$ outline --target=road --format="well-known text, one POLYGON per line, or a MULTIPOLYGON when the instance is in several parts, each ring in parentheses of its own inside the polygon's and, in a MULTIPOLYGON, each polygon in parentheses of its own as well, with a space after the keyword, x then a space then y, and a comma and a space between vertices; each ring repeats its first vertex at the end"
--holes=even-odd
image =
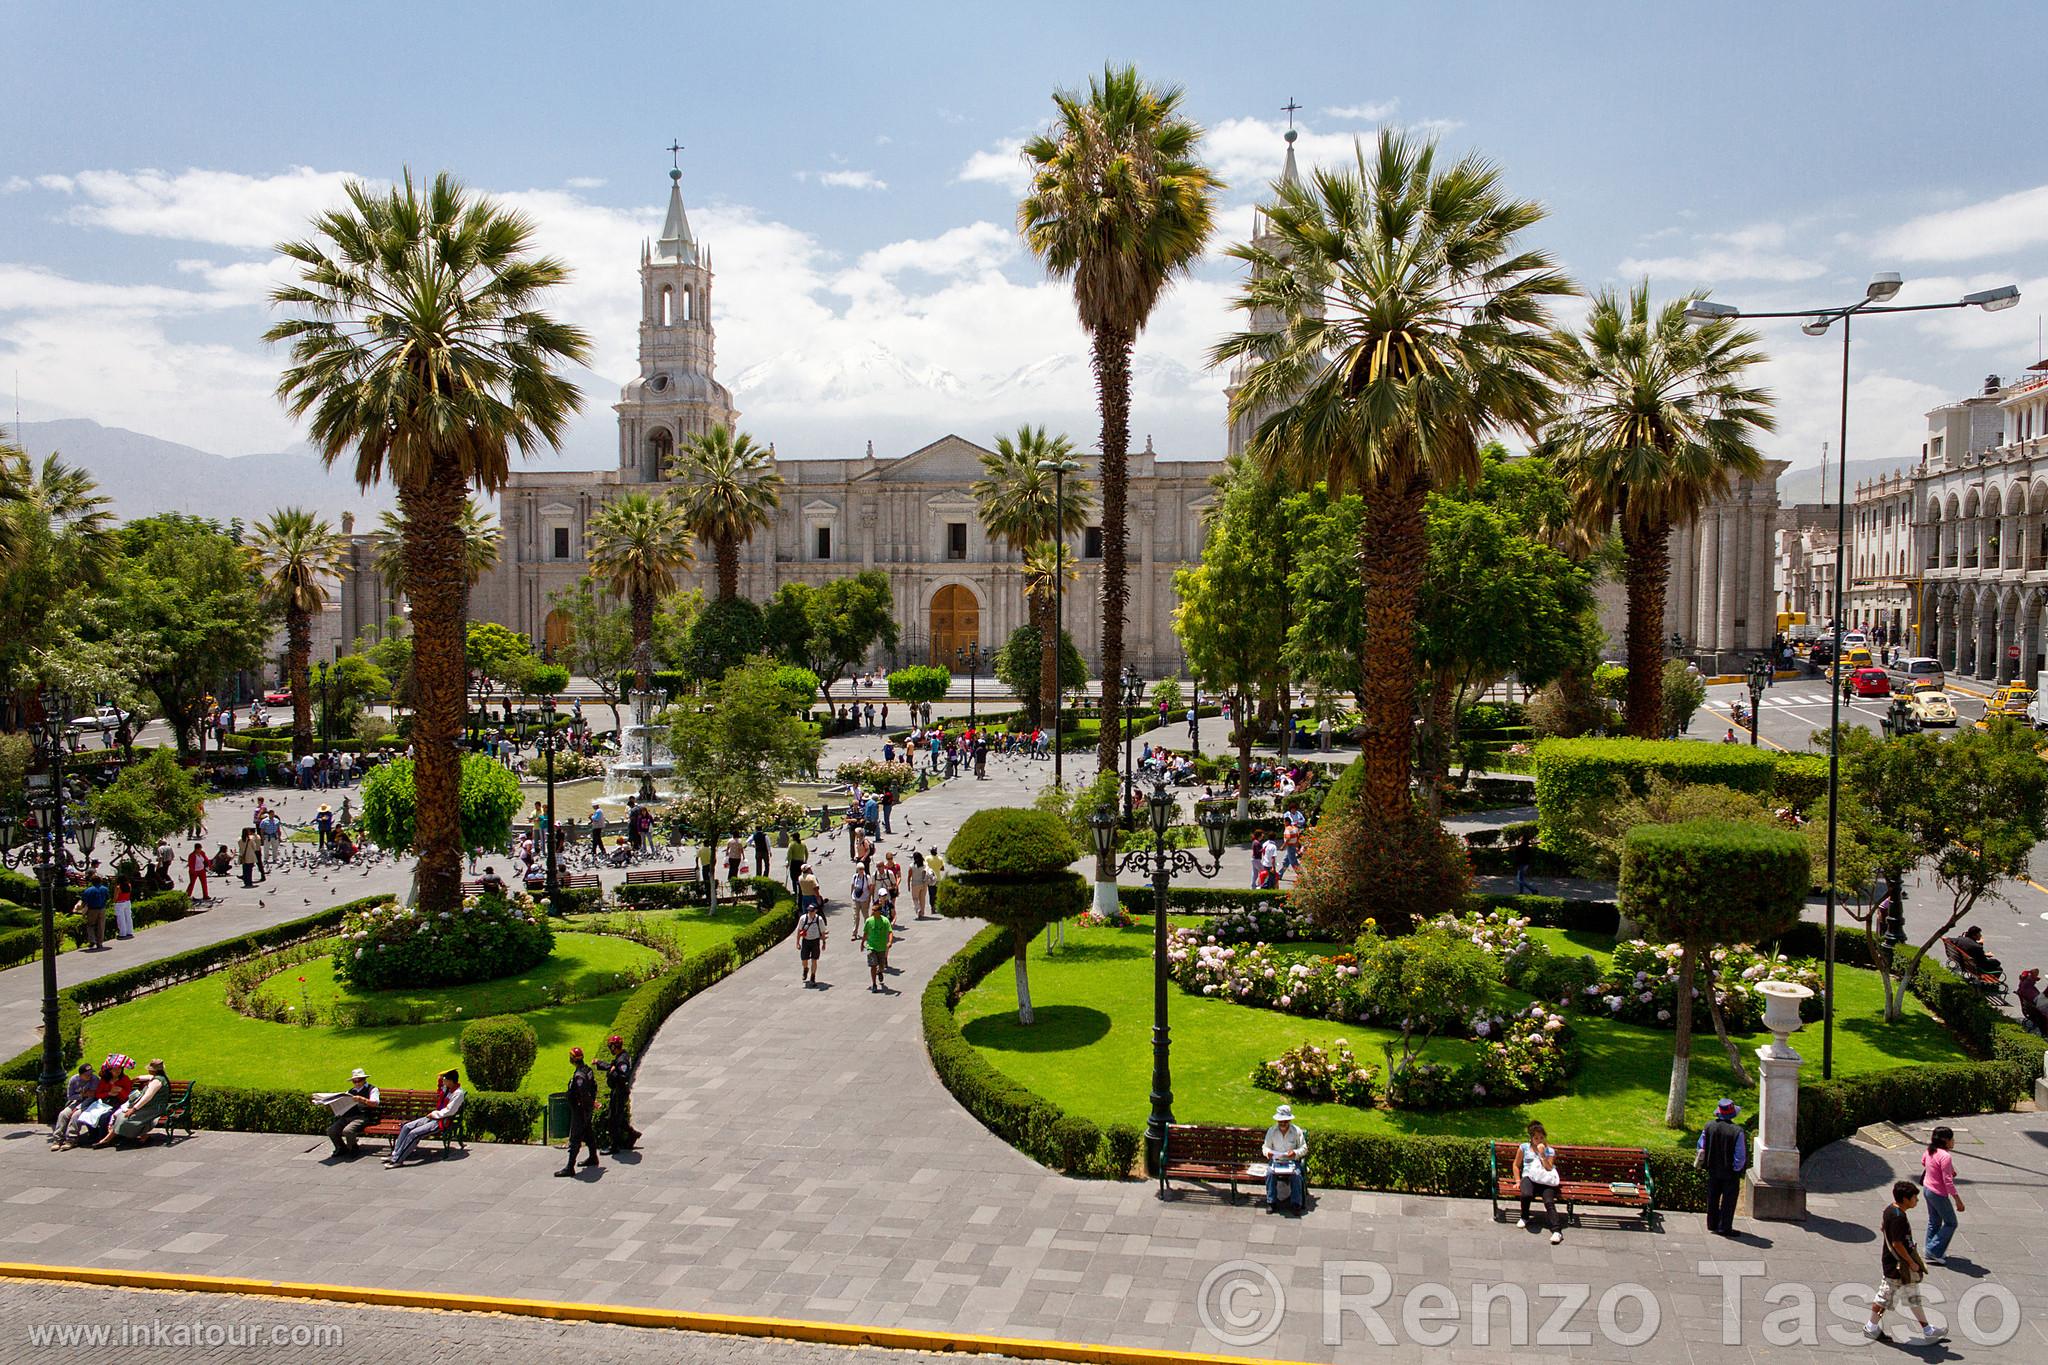
MULTIPOLYGON (((1810 736, 1827 728, 1830 722, 1831 688, 1825 680, 1818 677, 1778 683, 1765 692, 1760 712, 1759 741, 1766 747, 1802 752, 1811 751, 1810 736)), ((1749 699, 1746 684, 1734 683, 1709 686, 1706 704, 1695 717, 1687 733, 1698 738, 1717 739, 1734 725, 1732 707, 1739 701, 1746 709, 1749 699)), ((1843 721, 1877 732, 1887 716, 1891 701, 1887 698, 1844 698, 1842 706, 1843 721)), ((1967 726, 1983 716, 1989 690, 1973 683, 1946 689, 1959 714, 1959 724, 1967 726)), ((1740 738, 1746 743, 1748 734, 1746 727, 1735 727, 1740 738)))

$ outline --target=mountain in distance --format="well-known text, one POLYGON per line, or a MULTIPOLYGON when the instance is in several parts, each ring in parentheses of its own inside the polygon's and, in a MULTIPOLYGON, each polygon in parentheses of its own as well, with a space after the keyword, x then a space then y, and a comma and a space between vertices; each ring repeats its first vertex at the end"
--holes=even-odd
MULTIPOLYGON (((1802 504, 1832 503, 1837 495, 1838 466, 1831 462, 1825 466, 1815 465, 1789 470, 1779 478, 1778 487, 1780 505, 1787 507, 1802 504), (1823 495, 1823 474, 1825 478, 1825 491, 1823 495)), ((1911 473, 1918 459, 1873 458, 1847 461, 1847 482, 1849 499, 1853 502, 1857 484, 1898 473, 1911 473)))

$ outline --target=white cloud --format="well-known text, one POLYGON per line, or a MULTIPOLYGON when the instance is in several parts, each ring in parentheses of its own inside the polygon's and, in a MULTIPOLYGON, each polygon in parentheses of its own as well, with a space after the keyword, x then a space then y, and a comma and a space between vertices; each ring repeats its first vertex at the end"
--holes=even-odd
POLYGON ((1826 272, 1824 263, 1788 249, 1792 234, 1783 223, 1758 223, 1731 230, 1694 236, 1694 249, 1684 254, 1655 257, 1628 257, 1619 263, 1623 275, 1644 276, 1675 289, 1714 288, 1728 281, 1798 282, 1815 278, 1826 272))
POLYGON ((608 182, 605 178, 597 177, 578 176, 569 178, 563 183, 570 188, 584 190, 603 188, 608 182))
POLYGON ((1916 217, 1878 238, 1878 254, 1909 260, 1956 261, 1974 259, 2048 244, 2048 184, 1975 204, 1916 217))
MULTIPOLYGON (((1209 167, 1229 185, 1231 194, 1258 200, 1269 198, 1271 185, 1281 174, 1286 149, 1284 120, 1244 117, 1223 120, 1206 131, 1201 148, 1209 167)), ((1349 132, 1316 133, 1305 123, 1297 124, 1296 156, 1304 171, 1313 166, 1337 166, 1352 162, 1356 145, 1371 135, 1349 132)))
POLYGON ((1327 106, 1322 109, 1323 114, 1334 119, 1379 124, 1392 118, 1400 105, 1397 97, 1380 102, 1369 102, 1345 106, 1327 106))
POLYGON ((984 182, 996 184, 1013 194, 1022 194, 1029 184, 1030 177, 1021 155, 1023 144, 1022 137, 1002 140, 994 148, 977 151, 971 155, 958 171, 955 178, 957 182, 984 182))
POLYGON ((863 170, 832 170, 828 171, 797 171, 795 177, 801 181, 813 182, 830 187, 878 191, 887 189, 887 183, 871 172, 863 170))
POLYGON ((305 236, 312 215, 339 202, 350 174, 295 167, 281 174, 264 176, 195 169, 173 175, 151 169, 137 172, 87 171, 72 177, 43 177, 47 188, 62 180, 79 201, 65 215, 71 222, 121 233, 262 250, 282 240, 305 236))
POLYGON ((1022 246, 1015 232, 986 221, 951 229, 933 238, 898 241, 864 254, 859 260, 858 270, 885 277, 915 269, 934 276, 958 276, 993 269, 1019 257, 1022 246))

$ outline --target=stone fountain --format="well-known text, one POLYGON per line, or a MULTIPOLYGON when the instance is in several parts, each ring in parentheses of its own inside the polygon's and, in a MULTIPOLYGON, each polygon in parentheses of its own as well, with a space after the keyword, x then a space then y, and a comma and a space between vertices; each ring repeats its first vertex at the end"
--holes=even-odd
POLYGON ((663 740, 667 728, 654 722, 654 694, 642 691, 632 695, 634 721, 622 728, 619 755, 606 765, 605 797, 615 799, 633 795, 643 804, 669 798, 674 793, 668 784, 674 775, 675 765, 673 755, 663 740))

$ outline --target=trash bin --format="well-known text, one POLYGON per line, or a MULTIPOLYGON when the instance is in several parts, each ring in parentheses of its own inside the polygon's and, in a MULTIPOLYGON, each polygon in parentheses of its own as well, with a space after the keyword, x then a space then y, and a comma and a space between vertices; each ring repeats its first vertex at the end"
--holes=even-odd
POLYGON ((552 1093, 547 1096, 543 1139, 544 1143, 566 1142, 570 1121, 569 1097, 565 1091, 552 1093))

